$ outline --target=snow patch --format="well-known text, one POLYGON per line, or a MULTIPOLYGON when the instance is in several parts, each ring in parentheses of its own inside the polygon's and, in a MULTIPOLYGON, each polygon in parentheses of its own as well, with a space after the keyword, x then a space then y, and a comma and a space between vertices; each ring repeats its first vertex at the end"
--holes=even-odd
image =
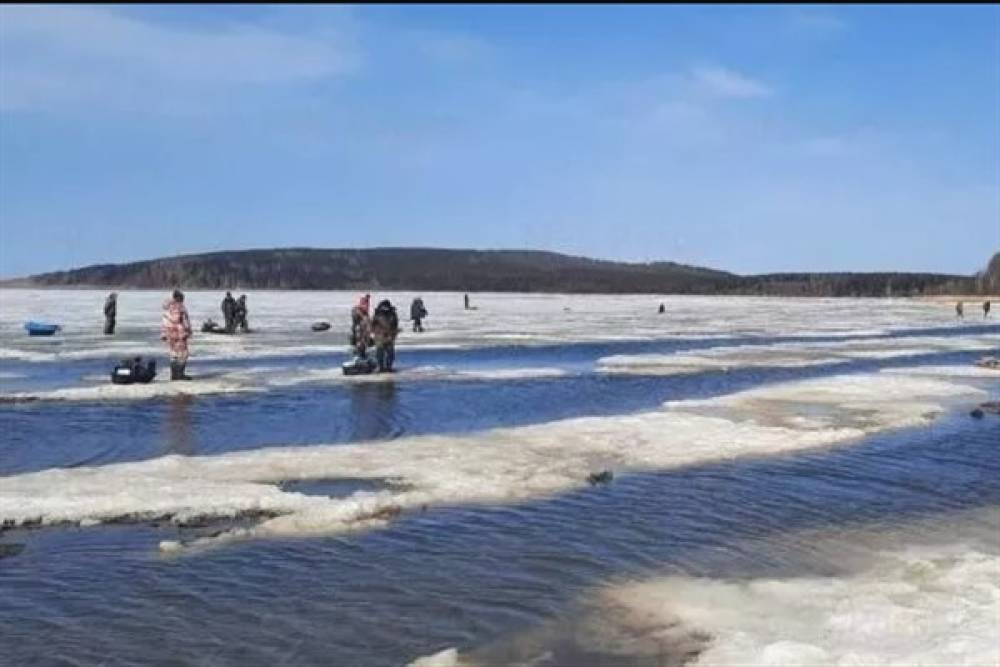
POLYGON ((861 339, 816 343, 779 343, 764 345, 721 346, 694 353, 627 355, 616 355, 602 358, 597 361, 599 371, 610 373, 650 375, 668 375, 743 368, 768 367, 802 367, 849 362, 860 359, 885 359, 947 352, 988 350, 997 346, 997 338, 989 336, 962 336, 958 337, 925 336, 891 339, 861 339))
POLYGON ((448 648, 432 655, 421 657, 409 663, 407 667, 461 667, 462 664, 468 665, 468 663, 460 662, 457 649, 453 648, 448 648))
POLYGON ((708 633, 712 639, 693 665, 831 666, 864 665, 1000 665, 1000 574, 997 555, 962 545, 950 547, 917 547, 881 553, 869 570, 843 577, 810 577, 737 581, 674 577, 614 587, 604 593, 609 604, 626 607, 646 621, 657 618, 667 627, 676 623, 708 633))

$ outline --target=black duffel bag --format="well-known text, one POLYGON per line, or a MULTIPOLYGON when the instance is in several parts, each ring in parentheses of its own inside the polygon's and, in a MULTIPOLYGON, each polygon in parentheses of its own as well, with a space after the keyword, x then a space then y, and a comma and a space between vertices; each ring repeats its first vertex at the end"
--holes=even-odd
POLYGON ((117 384, 149 383, 155 378, 156 372, 156 364, 155 360, 149 360, 143 364, 142 357, 136 357, 132 359, 127 359, 115 366, 111 373, 111 379, 112 383, 117 384))

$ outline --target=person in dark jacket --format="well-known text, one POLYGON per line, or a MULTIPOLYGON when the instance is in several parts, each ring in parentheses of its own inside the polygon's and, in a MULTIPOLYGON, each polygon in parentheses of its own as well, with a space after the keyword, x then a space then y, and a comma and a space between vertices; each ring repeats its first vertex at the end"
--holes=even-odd
POLYGON ((249 330, 248 319, 247 321, 248 312, 246 300, 247 298, 245 294, 240 296, 236 303, 236 307, 234 312, 235 324, 241 331, 246 332, 249 330))
POLYGON ((225 325, 225 331, 232 334, 235 330, 235 319, 237 306, 237 302, 232 296, 231 292, 227 291, 221 305, 221 309, 223 314, 225 325))
POLYGON ((371 330, 376 348, 376 358, 379 372, 392 372, 395 356, 395 341, 399 331, 398 323, 398 316, 396 310, 388 300, 383 300, 377 307, 372 317, 371 330))
POLYGON ((989 316, 991 306, 991 304, 990 300, 986 300, 985 302, 984 300, 983 306, 984 318, 990 317, 989 316))
POLYGON ((958 301, 956 305, 956 314, 957 318, 964 318, 964 309, 962 301, 958 301))
POLYGON ((423 332, 422 320, 428 316, 428 312, 425 307, 421 297, 416 297, 411 304, 410 313, 410 318, 413 322, 413 332, 423 332))
POLYGON ((113 292, 108 295, 104 305, 104 310, 105 322, 103 331, 105 335, 113 335, 115 330, 117 309, 117 293, 113 292))

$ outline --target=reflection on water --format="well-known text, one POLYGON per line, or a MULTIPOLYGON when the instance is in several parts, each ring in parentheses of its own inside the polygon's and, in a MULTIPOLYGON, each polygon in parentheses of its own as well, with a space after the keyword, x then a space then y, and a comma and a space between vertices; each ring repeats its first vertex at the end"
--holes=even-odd
POLYGON ((390 438, 399 435, 399 417, 396 413, 398 406, 396 384, 392 381, 362 383, 351 386, 347 390, 349 397, 349 413, 347 417, 351 425, 349 439, 354 441, 377 440, 390 438))
POLYGON ((605 416, 654 409, 665 401, 707 398, 771 383, 921 364, 970 364, 979 353, 960 352, 928 355, 916 359, 866 360, 849 364, 800 368, 754 368, 663 377, 587 373, 562 377, 501 380, 434 380, 396 383, 392 379, 324 387, 308 386, 258 394, 188 397, 171 417, 174 404, 167 399, 97 403, 27 403, 0 407, 0 475, 63 467, 140 460, 182 451, 211 454, 270 446, 291 446, 394 438, 404 435, 451 434, 541 423, 580 416, 605 416))
POLYGON ((195 397, 187 395, 171 396, 167 401, 168 405, 164 425, 164 454, 192 455, 197 453, 197 449, 192 416, 193 405, 195 397))

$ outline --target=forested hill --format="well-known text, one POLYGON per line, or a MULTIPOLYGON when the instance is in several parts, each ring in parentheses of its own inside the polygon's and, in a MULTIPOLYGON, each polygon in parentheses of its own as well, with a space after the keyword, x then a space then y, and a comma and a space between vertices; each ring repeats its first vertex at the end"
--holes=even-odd
POLYGON ((340 249, 300 249, 294 248, 221 252, 165 258, 122 264, 104 264, 3 282, 4 286, 157 288, 324 289, 368 289, 430 291, 473 291, 593 293, 734 294, 808 296, 901 296, 954 293, 1000 292, 1000 253, 994 256, 986 271, 974 276, 921 273, 788 273, 747 276, 669 262, 631 263, 596 260, 540 251, 493 250, 489 251, 410 248, 340 249))
POLYGON ((737 279, 733 274, 671 263, 632 264, 588 259, 538 251, 484 251, 413 248, 380 248, 372 249, 278 249, 223 252, 167 258, 116 265, 98 265, 72 270, 31 276, 23 282, 40 286, 102 286, 148 288, 186 287, 191 288, 326 289, 400 289, 426 291, 481 291, 610 293, 645 292, 684 293, 712 292, 737 279))

